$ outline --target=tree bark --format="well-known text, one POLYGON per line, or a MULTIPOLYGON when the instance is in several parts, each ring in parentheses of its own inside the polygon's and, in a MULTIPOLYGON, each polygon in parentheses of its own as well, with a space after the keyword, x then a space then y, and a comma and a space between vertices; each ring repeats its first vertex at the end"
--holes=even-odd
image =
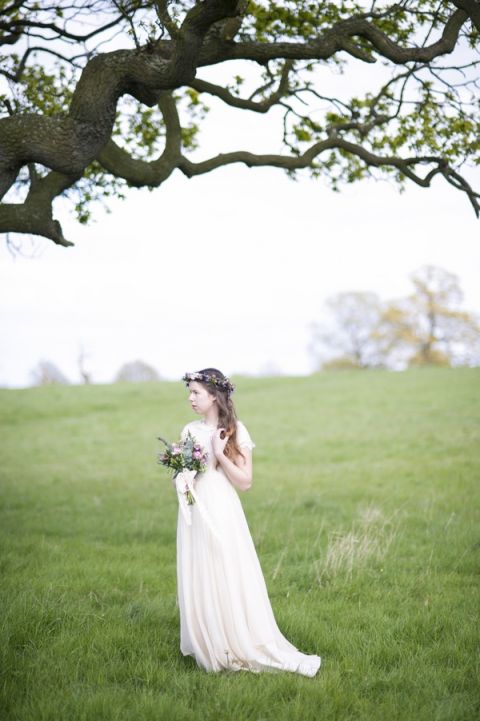
MULTIPOLYGON (((181 153, 181 128, 171 91, 184 85, 218 97, 229 105, 258 112, 266 112, 289 93, 289 74, 295 60, 326 60, 343 51, 370 64, 379 56, 396 64, 427 63, 454 50, 462 27, 469 17, 478 30, 480 23, 479 3, 468 0, 457 0, 452 3, 455 8, 443 28, 440 38, 429 45, 406 47, 395 42, 369 19, 368 14, 340 21, 316 38, 302 42, 234 42, 246 5, 245 0, 198 0, 178 28, 166 14, 173 39, 155 41, 132 50, 120 50, 98 55, 86 64, 74 92, 68 114, 47 117, 33 114, 14 115, 0 120, 0 200, 13 185, 21 168, 27 164, 39 164, 53 172, 34 182, 24 204, 0 204, 0 231, 37 233, 68 246, 58 223, 52 216, 52 200, 80 178, 86 167, 97 159, 107 171, 138 187, 160 185, 178 167, 188 178, 231 163, 241 162, 250 167, 266 165, 292 170, 308 167, 324 150, 335 150, 357 156, 367 166, 391 166, 417 184, 427 188, 435 175, 440 174, 450 183, 467 194, 475 210, 479 214, 478 194, 440 157, 402 158, 375 154, 362 145, 345 140, 340 132, 352 127, 366 134, 365 126, 353 122, 333 130, 326 129, 324 139, 314 143, 305 152, 290 156, 273 154, 259 155, 240 150, 193 163, 181 153), (135 159, 111 140, 118 100, 127 93, 149 107, 160 104, 166 127, 166 146, 160 157, 150 162, 135 159), (197 68, 230 60, 250 60, 263 65, 278 58, 286 61, 277 88, 265 100, 240 99, 227 89, 195 78, 197 68), (417 165, 427 163, 431 168, 423 178, 416 171, 417 165)), ((158 2, 159 17, 165 16, 167 3, 158 2)), ((372 121, 372 126, 390 119, 382 115, 372 121)))

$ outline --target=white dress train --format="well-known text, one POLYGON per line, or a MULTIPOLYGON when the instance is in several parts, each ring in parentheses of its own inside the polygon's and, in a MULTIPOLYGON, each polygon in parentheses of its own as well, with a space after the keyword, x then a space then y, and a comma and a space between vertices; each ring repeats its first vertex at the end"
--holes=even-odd
MULTIPOLYGON (((210 455, 206 471, 196 476, 194 485, 197 502, 191 506, 190 526, 179 506, 177 529, 177 594, 180 617, 180 648, 183 655, 192 655, 199 666, 208 671, 234 670, 265 671, 289 671, 312 677, 318 672, 321 662, 320 656, 303 654, 283 636, 276 623, 259 561, 239 496, 221 468, 215 470, 211 439, 215 429, 200 419, 186 425, 181 433, 183 439, 188 430, 210 455)), ((251 449, 255 446, 243 422, 237 421, 237 435, 239 446, 251 449)))

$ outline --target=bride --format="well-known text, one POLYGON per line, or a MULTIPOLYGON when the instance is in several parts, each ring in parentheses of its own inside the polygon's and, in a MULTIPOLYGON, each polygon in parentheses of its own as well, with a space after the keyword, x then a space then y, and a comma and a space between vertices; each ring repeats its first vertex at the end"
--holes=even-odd
POLYGON ((237 491, 245 491, 252 487, 252 450, 255 446, 245 425, 237 419, 231 395, 235 387, 218 369, 208 368, 194 373, 187 373, 183 378, 189 390, 188 398, 192 408, 201 418, 188 423, 182 431, 182 440, 190 433, 209 455, 206 470, 193 476, 193 470, 177 476, 177 488, 185 481, 191 481, 195 502, 186 509, 179 506, 177 529, 177 592, 180 617, 180 648, 183 655, 192 655, 199 666, 208 671, 217 672, 222 670, 273 671, 288 671, 314 677, 320 666, 320 656, 303 654, 283 636, 276 623, 258 557, 237 491))

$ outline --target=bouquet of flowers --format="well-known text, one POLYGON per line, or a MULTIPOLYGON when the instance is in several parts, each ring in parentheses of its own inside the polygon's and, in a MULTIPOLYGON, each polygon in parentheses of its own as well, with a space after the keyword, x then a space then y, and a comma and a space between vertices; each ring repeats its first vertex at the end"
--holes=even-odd
MULTIPOLYGON (((166 450, 158 454, 158 463, 167 467, 172 468, 174 472, 173 476, 174 480, 178 475, 184 471, 190 471, 201 472, 205 471, 207 463, 208 455, 196 441, 189 431, 184 441, 169 443, 161 437, 157 438, 166 446, 166 450)), ((187 483, 186 485, 185 496, 188 504, 192 505, 195 501, 187 483)))

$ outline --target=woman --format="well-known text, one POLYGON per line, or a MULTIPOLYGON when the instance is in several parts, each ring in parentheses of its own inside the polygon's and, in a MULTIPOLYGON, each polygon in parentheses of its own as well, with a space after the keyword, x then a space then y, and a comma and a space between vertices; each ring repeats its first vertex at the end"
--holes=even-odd
POLYGON ((302 654, 282 635, 275 621, 263 575, 239 497, 236 490, 248 490, 252 483, 252 450, 255 446, 244 424, 237 419, 231 397, 234 387, 218 369, 208 368, 201 371, 186 374, 183 379, 189 389, 189 401, 193 410, 203 418, 187 423, 182 432, 182 440, 189 432, 208 453, 208 464, 205 472, 195 475, 194 488, 196 501, 191 507, 190 524, 179 508, 177 531, 177 586, 180 617, 181 653, 194 657, 198 665, 208 671, 234 670, 265 671, 286 670, 314 677, 322 662, 319 656, 302 654))

